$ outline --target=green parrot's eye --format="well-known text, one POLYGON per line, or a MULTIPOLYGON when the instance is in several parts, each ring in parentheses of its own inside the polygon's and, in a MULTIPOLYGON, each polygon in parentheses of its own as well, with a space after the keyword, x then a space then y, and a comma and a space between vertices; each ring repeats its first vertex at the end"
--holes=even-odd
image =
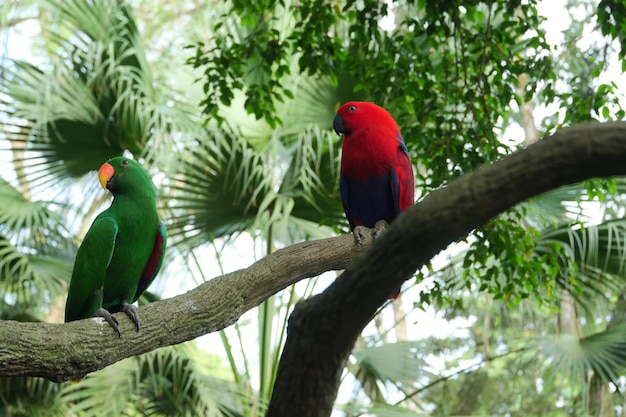
POLYGON ((123 160, 122 163, 122 165, 126 167, 127 166, 129 165, 129 161, 127 160, 123 160))

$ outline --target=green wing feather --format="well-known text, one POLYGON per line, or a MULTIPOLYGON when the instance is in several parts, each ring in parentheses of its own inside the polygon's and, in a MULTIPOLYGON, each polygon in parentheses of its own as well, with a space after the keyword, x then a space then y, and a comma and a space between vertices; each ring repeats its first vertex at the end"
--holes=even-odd
POLYGON ((118 225, 114 218, 107 215, 97 217, 91 226, 78 250, 69 288, 64 320, 67 322, 93 316, 102 305, 104 283, 107 270, 112 257, 118 232, 118 225))

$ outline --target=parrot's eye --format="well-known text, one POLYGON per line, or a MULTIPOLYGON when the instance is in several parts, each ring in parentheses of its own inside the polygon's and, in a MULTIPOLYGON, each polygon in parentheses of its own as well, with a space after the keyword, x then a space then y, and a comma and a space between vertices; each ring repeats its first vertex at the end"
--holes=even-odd
POLYGON ((349 112, 353 112, 356 111, 356 106, 353 105, 349 107, 349 112))
POLYGON ((127 166, 129 165, 129 161, 127 160, 123 160, 122 163, 122 165, 126 167, 127 166))

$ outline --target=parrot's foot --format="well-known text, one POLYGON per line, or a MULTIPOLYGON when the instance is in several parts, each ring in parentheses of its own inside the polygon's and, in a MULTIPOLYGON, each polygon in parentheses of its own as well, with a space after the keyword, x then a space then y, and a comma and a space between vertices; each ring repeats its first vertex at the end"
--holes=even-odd
POLYGON ((387 221, 383 219, 376 222, 374 229, 373 235, 375 239, 376 238, 379 237, 382 233, 388 226, 388 222, 387 221))
MULTIPOLYGON (((365 238, 365 233, 369 228, 359 225, 354 228, 352 233, 353 233, 355 240, 357 244, 362 244, 365 238)), ((376 222, 373 229, 373 237, 377 239, 388 226, 388 222, 384 219, 376 222)))
POLYGON ((134 305, 126 303, 124 303, 121 310, 128 315, 131 320, 135 325, 137 331, 141 330, 140 329, 140 324, 139 319, 137 313, 137 309, 134 305))
POLYGON ((365 236, 365 231, 369 229, 368 228, 364 226, 356 226, 353 230, 353 235, 357 244, 362 244, 364 240, 365 236))
POLYGON ((118 322, 117 318, 110 313, 110 312, 103 308, 99 308, 96 312, 94 316, 96 316, 104 318, 107 323, 115 330, 118 335, 118 337, 121 337, 121 332, 119 329, 118 322))

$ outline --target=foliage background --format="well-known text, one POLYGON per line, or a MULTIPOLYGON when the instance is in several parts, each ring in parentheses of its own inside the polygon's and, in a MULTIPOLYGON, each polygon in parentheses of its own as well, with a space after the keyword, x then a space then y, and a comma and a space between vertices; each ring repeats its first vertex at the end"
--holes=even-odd
MULTIPOLYGON (((585 121, 623 119, 622 96, 625 9, 623 1, 569 1, 557 11, 567 23, 557 41, 548 39, 554 11, 538 1, 403 1, 217 2, 30 0, 1 5, 3 53, 0 68, 0 153, 4 166, 0 180, 0 314, 1 319, 61 321, 65 294, 76 248, 94 216, 109 202, 94 180, 94 169, 111 156, 126 153, 143 162, 159 186, 161 214, 167 221, 171 244, 167 266, 145 300, 182 291, 216 275, 242 267, 276 249, 299 241, 346 232, 337 186, 340 139, 329 130, 336 106, 353 98, 374 101, 388 108, 399 122, 415 167, 417 195, 421 196, 562 126, 585 121)), ((336 415, 621 415, 625 363, 623 178, 565 187, 523 204, 481 228, 434 261, 405 287, 401 301, 385 306, 364 333, 345 372, 336 415)), ((205 339, 123 361, 70 386, 29 378, 0 380, 0 404, 5 415, 262 415, 269 397, 289 311, 297 300, 321 290, 333 276, 310 280, 276 295, 233 327, 205 339)))

